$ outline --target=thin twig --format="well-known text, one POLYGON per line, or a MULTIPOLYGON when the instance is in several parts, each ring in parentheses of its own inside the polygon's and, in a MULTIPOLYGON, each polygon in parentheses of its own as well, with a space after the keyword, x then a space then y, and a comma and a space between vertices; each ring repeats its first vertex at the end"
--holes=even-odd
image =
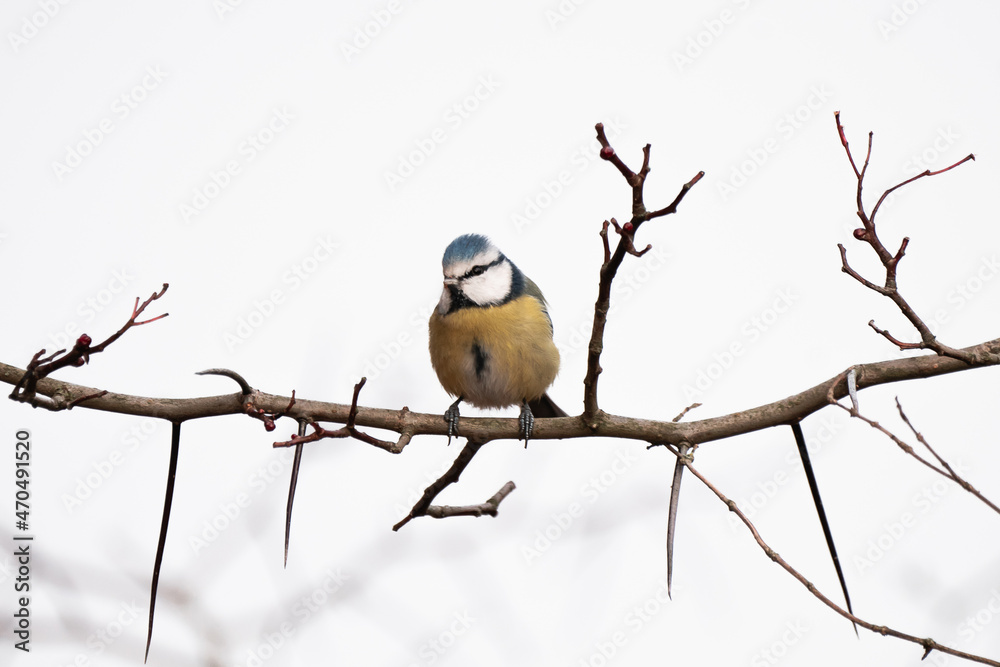
MULTIPOLYGON (((402 444, 381 440, 357 429, 355 425, 359 410, 358 403, 360 391, 366 383, 366 378, 362 377, 360 381, 355 385, 351 404, 344 426, 338 429, 330 430, 324 428, 316 421, 309 421, 314 431, 306 436, 295 435, 288 441, 277 442, 273 443, 273 447, 284 447, 293 446, 298 447, 304 444, 328 438, 352 438, 380 448, 393 453, 398 453, 406 443, 402 444)), ((292 399, 294 402, 294 391, 292 399)))
POLYGON ((888 195, 897 189, 924 177, 939 175, 957 167, 970 160, 975 161, 975 154, 969 154, 960 160, 940 170, 932 171, 928 169, 886 190, 879 199, 873 209, 870 217, 873 221, 879 208, 888 195))
POLYGON ((897 396, 896 403, 901 417, 917 438, 931 453, 942 466, 939 467, 916 452, 913 447, 894 434, 880 423, 865 416, 856 410, 846 407, 835 400, 831 401, 832 404, 846 411, 853 417, 861 420, 890 439, 902 450, 926 467, 944 477, 950 479, 1000 515, 1000 507, 987 498, 970 483, 962 477, 935 451, 921 434, 917 432, 905 414, 897 396))
POLYGON ((642 223, 650 219, 674 213, 686 194, 704 175, 703 171, 698 172, 691 180, 684 184, 671 204, 657 211, 649 212, 646 208, 643 197, 643 188, 649 169, 651 147, 648 143, 643 149, 643 163, 638 173, 634 172, 621 160, 607 138, 602 122, 595 126, 597 139, 601 146, 600 157, 614 165, 625 179, 632 191, 632 215, 630 221, 620 226, 614 218, 603 224, 601 232, 605 260, 601 266, 598 293, 590 343, 588 349, 588 364, 584 381, 585 389, 583 419, 592 429, 596 429, 601 420, 597 396, 598 379, 601 372, 600 359, 603 348, 603 340, 610 303, 611 285, 626 254, 640 256, 650 249, 651 245, 638 252, 634 245, 634 237, 642 223), (608 236, 608 224, 613 225, 619 236, 619 244, 611 254, 608 236))
MULTIPOLYGON (((894 637, 917 644, 924 648, 924 658, 933 650, 980 663, 1000 667, 1000 662, 958 650, 941 644, 930 638, 923 638, 908 634, 883 625, 876 625, 862 619, 842 608, 819 591, 816 586, 795 569, 765 542, 753 524, 733 500, 729 499, 701 474, 689 461, 684 465, 735 514, 751 533, 754 539, 767 556, 795 578, 815 597, 831 609, 845 618, 862 627, 880 635, 894 637)), ((678 455, 678 451, 671 446, 671 451, 678 455)))
POLYGON ((925 349, 972 364, 978 360, 963 351, 948 346, 938 341, 927 325, 898 290, 897 277, 898 266, 904 255, 910 240, 904 237, 896 253, 891 253, 879 239, 875 224, 875 216, 886 197, 897 189, 920 178, 944 173, 974 158, 972 154, 943 169, 935 171, 927 170, 884 191, 870 215, 866 212, 862 194, 865 177, 871 154, 873 133, 869 133, 868 150, 863 168, 859 171, 852 155, 838 111, 834 113, 837 130, 857 180, 856 193, 857 214, 864 227, 854 231, 855 238, 869 245, 877 254, 885 270, 884 286, 879 286, 863 277, 849 266, 845 246, 838 244, 842 261, 842 270, 866 287, 890 299, 920 334, 920 343, 909 343, 892 336, 888 332, 875 326, 874 321, 868 322, 873 329, 902 350, 925 349))
POLYGON ((456 516, 472 516, 477 517, 485 515, 496 517, 499 505, 516 487, 512 481, 507 481, 496 494, 483 503, 476 505, 461 506, 433 505, 427 507, 425 516, 436 518, 444 518, 456 516))
POLYGON ((441 518, 453 516, 480 516, 484 514, 496 516, 496 509, 501 501, 515 488, 513 482, 508 482, 492 497, 484 503, 478 505, 460 506, 431 506, 432 501, 448 486, 458 481, 462 473, 482 447, 488 441, 469 440, 449 469, 425 489, 421 497, 406 516, 394 525, 392 530, 397 531, 413 519, 422 516, 441 518))
POLYGON ((101 390, 89 395, 81 396, 72 400, 66 404, 66 409, 69 410, 78 405, 86 401, 102 397, 110 393, 106 390, 101 390))
POLYGON ((671 420, 674 423, 680 422, 687 413, 692 410, 703 405, 699 402, 696 402, 686 407, 676 416, 671 420))
POLYGON ((98 390, 94 390, 84 397, 78 397, 69 403, 61 398, 43 397, 37 396, 37 384, 53 372, 68 366, 81 366, 87 364, 91 356, 102 352, 131 328, 152 322, 167 317, 167 313, 142 321, 137 321, 137 317, 143 312, 149 304, 163 296, 169 285, 164 283, 161 290, 152 294, 141 306, 137 297, 130 318, 119 330, 97 345, 92 347, 92 337, 85 333, 80 335, 73 346, 69 351, 62 349, 45 357, 45 348, 35 354, 16 383, 9 397, 13 400, 55 411, 69 409, 83 401, 103 396, 98 390))

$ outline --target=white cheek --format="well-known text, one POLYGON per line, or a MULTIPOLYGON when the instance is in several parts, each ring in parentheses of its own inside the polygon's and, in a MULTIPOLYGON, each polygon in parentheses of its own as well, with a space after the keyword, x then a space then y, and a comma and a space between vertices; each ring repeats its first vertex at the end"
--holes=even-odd
POLYGON ((512 279, 512 269, 509 263, 505 262, 492 268, 482 275, 465 280, 463 284, 463 292, 473 302, 480 305, 488 305, 498 303, 508 296, 511 289, 512 279))

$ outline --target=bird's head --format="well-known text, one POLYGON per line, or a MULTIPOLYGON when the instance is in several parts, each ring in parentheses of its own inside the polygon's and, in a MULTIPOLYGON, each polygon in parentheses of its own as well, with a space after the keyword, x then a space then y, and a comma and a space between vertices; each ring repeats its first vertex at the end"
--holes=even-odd
POLYGON ((444 280, 444 289, 437 309, 443 314, 465 307, 485 307, 503 304, 524 292, 524 275, 487 237, 476 234, 467 234, 458 237, 447 246, 442 261, 444 280))

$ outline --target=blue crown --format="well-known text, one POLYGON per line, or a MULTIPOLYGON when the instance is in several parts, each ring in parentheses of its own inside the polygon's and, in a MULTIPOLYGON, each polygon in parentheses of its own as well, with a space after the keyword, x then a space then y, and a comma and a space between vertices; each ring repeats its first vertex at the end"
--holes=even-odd
POLYGON ((492 242, 485 236, 477 234, 466 234, 456 238, 449 244, 444 253, 442 263, 445 266, 459 262, 470 260, 477 255, 487 250, 493 246, 492 242))

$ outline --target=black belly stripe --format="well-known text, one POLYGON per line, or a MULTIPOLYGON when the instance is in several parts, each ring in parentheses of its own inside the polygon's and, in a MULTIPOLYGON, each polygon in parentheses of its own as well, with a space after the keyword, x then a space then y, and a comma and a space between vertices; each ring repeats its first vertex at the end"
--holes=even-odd
POLYGON ((486 352, 485 352, 478 342, 474 342, 472 348, 472 352, 474 356, 475 364, 475 371, 477 379, 481 379, 485 372, 488 359, 486 352))

